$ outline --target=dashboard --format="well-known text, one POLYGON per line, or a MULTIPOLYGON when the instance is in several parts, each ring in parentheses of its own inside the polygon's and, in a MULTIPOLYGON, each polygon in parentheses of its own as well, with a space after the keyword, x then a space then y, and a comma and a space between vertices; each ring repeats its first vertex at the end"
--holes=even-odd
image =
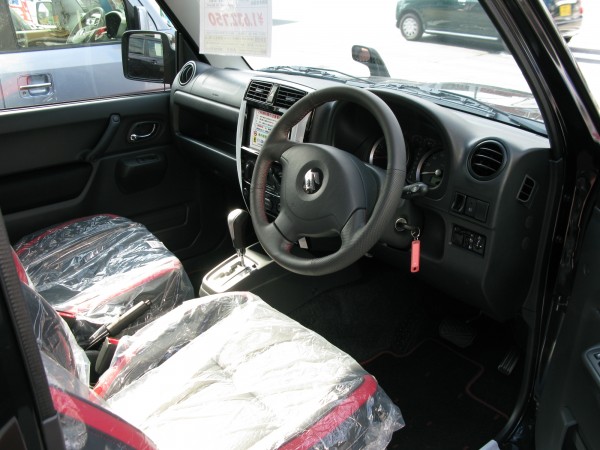
MULTIPOLYGON (((410 272, 410 244, 413 238, 401 225, 406 224, 419 228, 421 243, 421 270, 416 275, 448 294, 473 305, 498 320, 505 320, 513 316, 529 290, 541 226, 535 218, 543 217, 549 180, 549 142, 546 137, 483 117, 448 108, 406 93, 382 88, 371 90, 390 107, 402 129, 407 154, 406 184, 424 183, 427 188, 418 196, 403 199, 396 207, 393 221, 388 224, 379 243, 368 253, 392 263, 401 271, 410 272)), ((332 85, 337 82, 288 74, 277 74, 212 68, 196 61, 183 66, 172 87, 173 127, 179 148, 200 166, 208 165, 232 183, 238 183, 242 195, 247 202, 255 161, 270 130, 289 107, 308 93, 332 85)), ((291 130, 289 140, 296 142, 325 144, 350 153, 364 163, 382 172, 387 163, 388 148, 380 126, 372 114, 353 103, 337 101, 318 106, 291 130)), ((269 169, 264 209, 273 217, 278 215, 282 167, 275 161, 269 169)))
MULTIPOLYGON (((403 130, 407 156, 407 171, 406 175, 407 183, 423 182, 428 186, 429 196, 435 196, 437 189, 442 187, 448 163, 448 149, 439 130, 422 116, 408 113, 395 104, 391 103, 392 108, 403 130)), ((352 104, 341 106, 335 125, 332 142, 335 147, 348 149, 366 163, 385 169, 387 165, 387 147, 385 139, 381 130, 373 117, 364 110, 352 104)))

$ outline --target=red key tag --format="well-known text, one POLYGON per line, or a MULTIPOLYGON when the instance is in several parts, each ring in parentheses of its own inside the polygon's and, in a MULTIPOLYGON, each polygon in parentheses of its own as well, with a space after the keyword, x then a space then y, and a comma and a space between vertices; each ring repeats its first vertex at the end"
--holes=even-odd
POLYGON ((413 239, 411 249, 411 272, 414 273, 419 272, 420 268, 420 243, 419 236, 421 232, 417 231, 412 233, 413 239))

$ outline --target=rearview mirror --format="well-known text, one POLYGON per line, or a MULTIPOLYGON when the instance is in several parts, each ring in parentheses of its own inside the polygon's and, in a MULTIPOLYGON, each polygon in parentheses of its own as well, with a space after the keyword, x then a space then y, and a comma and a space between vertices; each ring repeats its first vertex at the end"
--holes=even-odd
POLYGON ((164 32, 152 31, 128 31, 123 34, 122 41, 122 63, 124 76, 129 79, 143 81, 171 84, 176 74, 175 65, 175 60, 174 37, 164 32))

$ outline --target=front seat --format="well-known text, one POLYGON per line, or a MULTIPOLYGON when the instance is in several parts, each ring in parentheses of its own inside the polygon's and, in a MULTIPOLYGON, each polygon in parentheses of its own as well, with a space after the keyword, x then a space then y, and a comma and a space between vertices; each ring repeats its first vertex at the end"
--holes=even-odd
POLYGON ((179 260, 151 233, 142 225, 126 218, 107 214, 102 214, 72 220, 31 234, 22 238, 13 247, 33 286, 67 321, 80 345, 85 346, 93 334, 101 327, 110 323, 139 303, 144 302, 141 315, 119 333, 131 333, 147 322, 194 296, 193 287, 179 260))
POLYGON ((202 448, 243 449, 300 448, 384 448, 401 422, 399 410, 378 386, 376 380, 349 356, 315 333, 282 314, 250 292, 221 294, 190 300, 120 343, 110 368, 100 379, 94 391, 106 400, 113 411, 141 429, 161 448, 185 449, 197 438, 202 448))
POLYGON ((311 448, 382 449, 389 443, 392 433, 404 425, 400 412, 378 385, 375 379, 350 357, 318 335, 278 312, 250 293, 227 293, 190 300, 147 325, 136 333, 121 339, 111 366, 91 392, 87 386, 85 353, 77 347, 58 315, 31 286, 21 270, 22 285, 47 376, 54 405, 59 415, 66 448, 104 448, 109 442, 111 447, 177 449, 192 448, 229 449, 307 449, 311 448))

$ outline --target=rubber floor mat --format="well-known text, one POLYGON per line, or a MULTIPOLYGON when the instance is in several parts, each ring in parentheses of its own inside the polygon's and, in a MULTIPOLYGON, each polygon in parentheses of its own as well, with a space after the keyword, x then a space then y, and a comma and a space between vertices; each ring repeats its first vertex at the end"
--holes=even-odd
POLYGON ((388 448, 422 450, 476 450, 493 438, 507 422, 507 412, 498 409, 472 393, 471 387, 484 372, 483 366, 463 356, 445 344, 432 338, 424 341, 407 354, 401 355, 384 352, 369 361, 362 363, 366 370, 373 374, 386 392, 401 409, 406 424, 404 428, 395 433, 393 439, 388 448))

